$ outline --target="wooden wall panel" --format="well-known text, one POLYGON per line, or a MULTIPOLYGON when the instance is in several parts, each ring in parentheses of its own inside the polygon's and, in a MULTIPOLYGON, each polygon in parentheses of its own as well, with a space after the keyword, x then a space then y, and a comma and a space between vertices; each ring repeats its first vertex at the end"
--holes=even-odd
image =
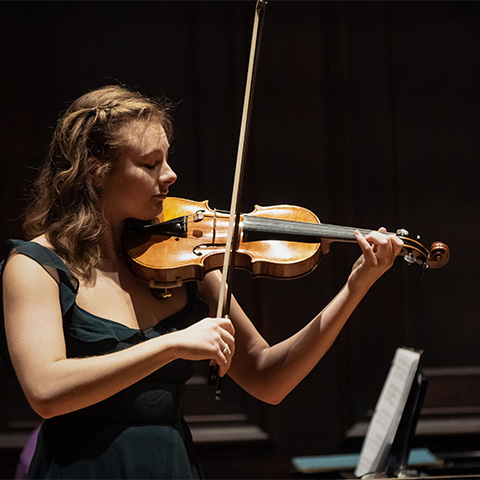
MULTIPOLYGON (((462 367, 479 366, 478 337, 479 283, 477 249, 480 174, 477 166, 479 154, 480 3, 470 2, 272 2, 268 5, 257 81, 243 210, 249 211, 256 204, 292 203, 312 209, 323 222, 366 227, 406 228, 426 242, 441 240, 450 245, 453 259, 445 269, 422 274, 400 261, 370 292, 323 361, 280 406, 273 407, 242 399, 249 416, 268 433, 274 453, 284 456, 340 451, 346 430, 374 406, 396 347, 404 345, 424 349, 422 360, 427 367, 462 367)), ((163 93, 179 103, 175 114, 177 132, 172 163, 180 177, 171 194, 201 200, 208 198, 214 207, 228 208, 253 15, 253 2, 1 2, 0 7, 2 50, 0 170, 0 240, 21 235, 19 215, 25 204, 26 180, 31 179, 45 152, 58 112, 72 99, 91 88, 116 80, 136 87, 147 94, 163 93)), ((354 245, 335 245, 311 276, 290 282, 251 279, 240 273, 235 293, 269 342, 280 341, 303 326, 340 289, 359 250, 354 245)), ((9 387, 0 390, 1 432, 7 432, 9 417, 30 419, 26 406, 17 402, 9 387)))

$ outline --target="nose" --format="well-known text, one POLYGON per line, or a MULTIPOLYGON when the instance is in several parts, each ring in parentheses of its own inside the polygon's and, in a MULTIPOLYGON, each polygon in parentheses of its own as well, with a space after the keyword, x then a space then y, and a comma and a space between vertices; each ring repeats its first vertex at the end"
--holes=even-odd
POLYGON ((177 175, 176 174, 167 162, 165 162, 162 169, 161 169, 159 177, 159 183, 163 185, 169 186, 174 183, 177 179, 177 175))

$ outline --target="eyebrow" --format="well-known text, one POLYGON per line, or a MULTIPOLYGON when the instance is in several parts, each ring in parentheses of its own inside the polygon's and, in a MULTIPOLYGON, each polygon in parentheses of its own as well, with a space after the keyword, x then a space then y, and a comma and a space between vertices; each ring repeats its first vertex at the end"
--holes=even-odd
POLYGON ((165 150, 158 148, 156 148, 144 154, 139 154, 138 157, 142 159, 146 159, 151 156, 155 155, 160 154, 163 156, 164 154, 167 155, 169 150, 168 147, 166 151, 163 151, 165 150))

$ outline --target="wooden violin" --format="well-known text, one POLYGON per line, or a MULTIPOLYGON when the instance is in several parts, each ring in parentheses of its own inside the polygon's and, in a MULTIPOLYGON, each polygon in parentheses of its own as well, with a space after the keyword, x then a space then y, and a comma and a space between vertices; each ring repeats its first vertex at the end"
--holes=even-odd
MULTIPOLYGON (((198 202, 169 196, 164 202, 164 212, 152 223, 131 228, 127 231, 124 241, 129 265, 135 274, 151 283, 152 288, 169 288, 181 286, 184 281, 201 280, 207 272, 222 268, 224 256, 229 214, 209 208, 208 201, 198 202)), ((326 224, 322 224, 314 213, 302 207, 286 205, 264 207, 256 206, 252 213, 241 215, 239 225, 240 232, 234 267, 249 270, 253 277, 262 277, 291 279, 301 277, 313 271, 332 242, 356 242, 353 230, 359 230, 366 235, 370 230, 326 224)), ((450 255, 448 246, 441 242, 434 242, 428 250, 418 241, 408 237, 408 232, 402 229, 386 235, 398 235, 405 244, 401 254, 409 263, 418 264, 426 268, 440 268, 448 262, 450 255)))

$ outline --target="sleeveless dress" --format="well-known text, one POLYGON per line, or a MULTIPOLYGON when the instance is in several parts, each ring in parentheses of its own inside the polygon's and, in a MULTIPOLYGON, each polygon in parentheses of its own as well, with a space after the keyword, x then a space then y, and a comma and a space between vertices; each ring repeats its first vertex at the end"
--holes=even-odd
MULTIPOLYGON (((45 420, 39 433, 37 445, 28 474, 28 478, 63 479, 87 479, 91 478, 114 479, 181 479, 202 477, 194 454, 192 437, 183 417, 183 395, 186 382, 192 374, 193 366, 191 361, 175 360, 145 378, 104 401, 77 411, 45 420)), ((92 314, 76 305, 78 282, 63 261, 53 251, 36 243, 10 239, 6 244, 5 259, 13 252, 25 255, 35 260, 58 281, 64 333, 68 357, 80 357, 100 355, 121 350, 170 332, 185 328, 208 315, 208 306, 197 296, 195 283, 188 284, 188 301, 185 308, 146 331, 130 328, 121 324, 92 314)), ((5 366, 14 374, 8 354, 5 337, 3 315, 0 315, 0 347, 5 366)), ((4 264, 0 264, 0 276, 3 271, 4 264)))

